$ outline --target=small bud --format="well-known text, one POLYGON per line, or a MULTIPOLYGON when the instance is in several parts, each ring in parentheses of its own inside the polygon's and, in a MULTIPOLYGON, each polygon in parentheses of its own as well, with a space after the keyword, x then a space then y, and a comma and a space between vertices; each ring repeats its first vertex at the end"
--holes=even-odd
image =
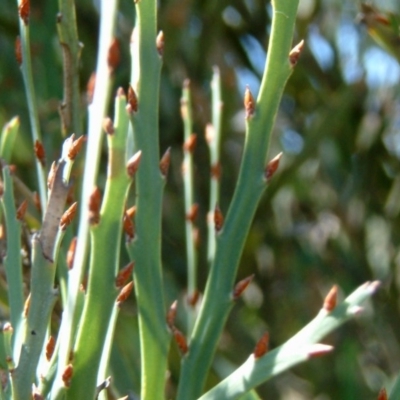
POLYGON ((138 169, 140 163, 142 152, 140 151, 138 151, 128 160, 126 168, 127 170, 128 175, 132 178, 133 178, 138 169))
POLYGON ((195 149, 197 141, 197 135, 195 134, 191 134, 187 140, 184 143, 183 147, 184 151, 191 153, 193 153, 194 149, 195 149))
POLYGON ((47 361, 51 361, 50 360, 54 352, 55 346, 55 340, 53 336, 49 336, 47 343, 46 342, 45 354, 47 361))
POLYGON ((33 201, 36 208, 40 213, 41 211, 41 205, 39 196, 38 192, 34 191, 36 192, 33 192, 33 201))
POLYGON ((22 64, 22 55, 21 40, 19 36, 17 36, 15 42, 15 57, 18 64, 20 67, 22 64))
POLYGON ((128 92, 128 104, 127 109, 130 114, 134 112, 137 112, 138 108, 138 100, 135 92, 131 85, 129 85, 128 92))
POLYGON ((132 273, 134 266, 134 262, 130 262, 130 263, 120 270, 115 280, 115 284, 117 288, 121 288, 125 285, 128 280, 132 275, 132 273))
POLYGON ((70 243, 66 256, 66 263, 69 270, 71 270, 73 266, 75 254, 77 243, 77 236, 73 237, 70 243))
POLYGON ((89 223, 92 224, 98 224, 100 220, 100 215, 101 197, 101 193, 100 191, 96 186, 89 198, 89 223))
POLYGON ((160 31, 157 36, 156 39, 156 47, 159 55, 162 57, 164 52, 164 35, 163 31, 160 31))
POLYGON ((134 236, 135 230, 134 224, 131 218, 125 213, 123 219, 123 229, 129 240, 132 240, 134 236))
POLYGON ((131 281, 122 288, 116 300, 117 303, 120 304, 127 300, 127 299, 132 291, 133 287, 133 281, 131 281))
POLYGON ((188 351, 188 347, 186 339, 182 332, 180 331, 175 327, 173 327, 173 334, 176 342, 182 354, 185 355, 188 351))
POLYGON ((187 296, 187 301, 188 305, 192 307, 193 308, 195 307, 198 301, 200 296, 200 293, 196 288, 192 293, 187 296))
POLYGON ((171 153, 171 149, 169 148, 168 148, 163 155, 160 161, 159 166, 161 174, 164 178, 168 175, 169 166, 170 166, 171 153))
POLYGON ((60 229, 64 231, 71 223, 75 216, 77 209, 77 202, 75 202, 64 212, 60 220, 60 229))
POLYGON ((57 168, 57 166, 56 162, 53 162, 50 168, 50 169, 47 180, 47 186, 49 190, 52 190, 53 185, 56 172, 57 168))
POLYGON ((37 160, 38 159, 42 166, 45 166, 45 150, 43 145, 40 141, 36 140, 34 145, 34 149, 37 160))
POLYGON ((224 219, 223 215, 218 205, 218 203, 215 207, 214 214, 214 223, 215 229, 217 233, 221 231, 222 227, 223 227, 224 219))
POLYGON ((190 209, 186 216, 186 220, 192 222, 190 223, 194 223, 197 217, 198 213, 199 205, 196 203, 194 203, 190 208, 190 209))
POLYGON ((75 159, 80 152, 83 144, 86 140, 86 136, 82 135, 80 137, 75 140, 74 141, 74 137, 72 138, 73 140, 72 140, 70 148, 68 150, 68 158, 71 160, 75 160, 75 159))
POLYGON ((73 374, 73 368, 72 364, 68 364, 65 368, 62 375, 62 380, 64 384, 65 387, 69 387, 70 385, 73 374))
POLYGON ((327 312, 330 312, 334 310, 336 306, 337 302, 338 286, 336 285, 334 285, 326 296, 324 300, 323 307, 327 312))
POLYGON ((103 128, 106 133, 110 135, 114 134, 115 130, 114 125, 113 127, 113 123, 111 119, 112 118, 106 117, 103 122, 103 128))
POLYGON ((128 217, 133 219, 135 217, 136 211, 136 206, 133 206, 131 207, 126 210, 126 215, 129 215, 127 216, 130 216, 128 217))
POLYGON ((265 178, 268 182, 270 180, 276 171, 279 166, 279 163, 282 156, 282 152, 281 152, 271 160, 268 163, 265 169, 265 178))
POLYGON ((254 278, 254 274, 251 275, 239 281, 236 285, 232 293, 232 298, 233 300, 237 300, 248 286, 253 279, 254 278))
POLYGON ((120 63, 120 57, 121 59, 119 41, 115 38, 114 37, 109 48, 108 53, 107 63, 111 73, 114 72, 120 63))
POLYGON ((27 317, 28 313, 29 313, 31 297, 31 296, 30 292, 29 294, 26 300, 25 300, 23 312, 23 316, 26 317, 27 317))
POLYGON ((172 329, 173 329, 176 316, 177 312, 177 307, 178 303, 176 299, 171 305, 167 313, 166 320, 168 326, 172 329))
POLYGON ((254 115, 255 111, 255 101, 251 92, 248 86, 247 85, 245 92, 244 99, 245 115, 246 119, 248 119, 252 117, 254 115))
POLYGON ((379 393, 378 396, 377 400, 388 400, 387 392, 385 388, 382 388, 379 393))
POLYGON ((23 220, 27 210, 28 203, 26 199, 20 204, 16 212, 16 216, 17 220, 21 221, 23 220))
POLYGON ((221 168, 220 163, 217 162, 217 163, 211 166, 211 177, 216 180, 219 181, 221 176, 221 168))
POLYGON ((302 40, 290 51, 289 56, 289 61, 291 66, 294 67, 297 63, 299 59, 301 53, 304 47, 304 40, 302 40))
POLYGON ((18 9, 20 18, 23 20, 25 25, 28 25, 29 21, 30 9, 30 0, 21 0, 21 1, 20 5, 18 9))
POLYGON ((322 356, 332 351, 334 348, 333 346, 317 343, 318 344, 313 344, 308 352, 307 351, 308 358, 314 358, 322 356))
POLYGON ((86 91, 86 95, 87 103, 90 104, 92 103, 93 99, 96 82, 96 74, 94 71, 91 75, 87 84, 86 91))
POLYGON ((269 333, 267 332, 263 334, 263 335, 259 340, 256 345, 253 351, 253 354, 255 358, 256 359, 260 358, 267 353, 269 346, 269 333))

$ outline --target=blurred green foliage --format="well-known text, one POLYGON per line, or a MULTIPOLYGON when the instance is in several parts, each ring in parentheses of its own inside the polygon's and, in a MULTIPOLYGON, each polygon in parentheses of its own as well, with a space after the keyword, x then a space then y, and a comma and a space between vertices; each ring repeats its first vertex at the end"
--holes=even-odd
MULTIPOLYGON (((316 314, 331 286, 336 282, 345 294, 366 280, 382 280, 382 288, 361 318, 346 325, 326 340, 335 346, 334 353, 296 368, 259 388, 261 398, 292 399, 375 399, 380 388, 389 384, 400 368, 400 322, 399 315, 400 267, 400 139, 399 64, 373 42, 359 16, 360 4, 350 1, 302 0, 299 12, 295 42, 305 39, 306 47, 285 92, 271 148, 271 157, 283 150, 284 156, 257 213, 242 259, 238 279, 255 273, 255 279, 232 312, 209 378, 210 386, 248 356, 257 340, 266 329, 270 332, 271 345, 276 346, 291 336, 316 314)), ((210 119, 210 82, 213 64, 221 69, 224 98, 221 209, 226 212, 233 192, 244 138, 243 94, 246 83, 257 94, 270 24, 270 6, 261 0, 161 0, 159 25, 166 37, 160 101, 161 150, 172 147, 173 164, 165 194, 163 247, 167 300, 184 299, 186 283, 183 200, 181 171, 183 130, 179 110, 182 82, 188 77, 192 84, 195 125, 198 141, 196 152, 196 195, 200 208, 198 223, 202 237, 199 252, 200 289, 204 288, 208 267, 204 249, 208 200, 208 152, 203 132, 210 119)), ((60 154, 61 130, 58 108, 62 95, 62 58, 56 30, 57 3, 49 0, 32 1, 31 26, 32 56, 41 122, 48 162, 60 154)), ((14 56, 14 42, 18 32, 16 2, 4 0, 0 18, 0 128, 15 115, 20 115, 21 129, 12 159, 18 166, 17 175, 34 191, 35 180, 25 96, 20 72, 14 56)), ((138 387, 138 340, 136 334, 135 305, 130 303, 117 329, 118 338, 112 357, 116 389, 125 394, 128 382, 138 387)), ((84 45, 81 70, 82 94, 94 68, 98 35, 98 15, 95 1, 76 1, 79 36, 84 45)), ((117 34, 120 44, 121 62, 115 74, 114 86, 127 88, 129 81, 129 41, 135 15, 130 1, 121 1, 117 34)), ((174 397, 180 354, 172 345, 169 396, 174 397)), ((400 5, 395 1, 381 2, 379 12, 388 17, 400 15, 400 5)), ((394 51, 400 53, 400 41, 394 41, 394 51)))

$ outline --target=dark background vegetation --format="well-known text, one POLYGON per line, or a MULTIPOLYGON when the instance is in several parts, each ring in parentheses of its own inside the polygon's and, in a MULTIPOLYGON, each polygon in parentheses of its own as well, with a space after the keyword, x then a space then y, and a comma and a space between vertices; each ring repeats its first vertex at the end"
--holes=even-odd
MULTIPOLYGON (((306 47, 285 91, 271 144, 270 158, 283 150, 284 155, 280 166, 259 206, 241 261, 238 280, 255 273, 255 279, 243 297, 234 308, 221 341, 209 381, 210 386, 246 358, 263 332, 269 330, 272 348, 281 344, 314 317, 331 285, 339 284, 341 299, 364 281, 378 279, 383 282, 381 289, 356 322, 350 322, 325 340, 336 347, 332 354, 297 367, 258 388, 263 399, 375 399, 380 388, 388 385, 400 367, 400 321, 399 317, 400 243, 399 215, 400 205, 400 143, 399 64, 372 41, 365 26, 356 21, 361 5, 354 1, 303 0, 301 4, 294 42, 305 39, 306 47)), ((204 288, 207 275, 205 223, 208 206, 208 149, 203 135, 206 122, 210 121, 210 83, 213 65, 221 70, 224 104, 223 117, 221 209, 226 212, 234 189, 244 137, 243 94, 246 83, 257 94, 262 72, 271 19, 271 6, 262 0, 161 0, 159 26, 166 38, 161 88, 160 116, 161 152, 172 146, 173 165, 165 195, 163 248, 167 301, 185 296, 185 264, 183 194, 180 170, 183 134, 179 108, 182 83, 187 77, 191 80, 198 145, 196 151, 196 198, 201 207, 198 223, 202 237, 200 246, 199 273, 200 291, 204 288)), ((55 23, 58 9, 55 0, 32 0, 31 33, 34 73, 43 137, 49 162, 57 157, 62 142, 58 107, 62 94, 62 61, 55 23)), ((34 190, 35 180, 29 122, 21 75, 14 57, 14 42, 18 32, 16 1, 3 0, 0 16, 0 127, 17 114, 21 119, 21 129, 14 155, 20 177, 34 190)), ((134 304, 130 304, 120 324, 113 359, 116 386, 124 395, 129 381, 137 389, 138 355, 134 304), (134 357, 127 359, 132 350, 134 357)), ((94 1, 76 1, 79 36, 84 45, 81 73, 82 93, 95 66, 99 18, 94 1)), ((114 87, 129 85, 129 40, 135 11, 131 1, 121 0, 117 29, 122 61, 114 77, 114 87)), ((171 350, 171 373, 168 388, 171 398, 178 378, 179 356, 174 344, 171 350)), ((376 2, 381 11, 400 13, 398 2, 376 2)))

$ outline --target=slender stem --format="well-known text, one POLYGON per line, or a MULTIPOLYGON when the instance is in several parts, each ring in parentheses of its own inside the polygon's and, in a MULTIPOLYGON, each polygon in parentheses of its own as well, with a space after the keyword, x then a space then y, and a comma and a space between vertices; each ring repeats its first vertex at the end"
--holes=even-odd
POLYGON ((137 196, 135 222, 135 238, 128 246, 129 255, 135 262, 134 276, 135 280, 135 290, 138 306, 141 359, 141 400, 155 400, 164 399, 165 380, 164 379, 167 368, 167 358, 169 337, 165 321, 165 305, 161 265, 161 210, 164 181, 159 169, 159 156, 158 117, 161 59, 156 48, 157 0, 147 0, 136 2, 136 21, 132 49, 132 74, 131 81, 138 98, 138 111, 132 115, 131 119, 134 131, 136 148, 142 152, 141 163, 135 179, 137 196))
POLYGON ((277 0, 272 2, 273 10, 273 19, 267 64, 256 105, 255 114, 248 119, 244 153, 238 181, 225 223, 217 238, 217 251, 207 284, 203 303, 191 339, 189 352, 183 361, 177 399, 194 399, 200 395, 221 333, 232 305, 231 294, 243 247, 257 206, 265 188, 264 171, 270 136, 285 84, 292 70, 288 57, 291 47, 298 1, 294 0, 277 0))

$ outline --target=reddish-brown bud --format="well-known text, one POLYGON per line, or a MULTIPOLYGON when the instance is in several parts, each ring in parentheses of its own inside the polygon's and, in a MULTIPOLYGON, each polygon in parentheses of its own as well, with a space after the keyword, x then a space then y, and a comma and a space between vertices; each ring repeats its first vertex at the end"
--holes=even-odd
POLYGON ((254 115, 255 111, 255 101, 251 92, 248 86, 247 85, 245 92, 244 99, 245 115, 246 119, 248 119, 252 117, 254 115))
POLYGON ((127 109, 129 113, 137 112, 138 108, 138 101, 137 96, 134 90, 131 85, 129 85, 128 92, 128 102, 127 109))
POLYGON ((111 72, 116 71, 115 70, 118 66, 120 63, 120 57, 121 59, 119 42, 115 37, 112 41, 108 51, 108 56, 107 61, 110 71, 111 72))
POLYGON ((216 180, 219 181, 221 176, 221 167, 219 162, 217 162, 217 163, 211 166, 211 177, 216 180))
POLYGON ((90 224, 98 224, 100 220, 100 215, 101 197, 101 193, 99 189, 100 188, 95 187, 92 193, 89 198, 89 220, 90 224))
POLYGON ((336 285, 334 285, 331 289, 326 296, 324 300, 323 307, 327 312, 330 312, 334 310, 336 306, 337 302, 338 286, 336 285))
POLYGON ((301 53, 304 47, 304 40, 303 40, 300 42, 290 51, 289 56, 289 61, 291 66, 294 67, 297 63, 299 59, 301 53))
POLYGON ((93 72, 90 77, 88 83, 87 82, 86 93, 87 103, 90 104, 92 103, 93 99, 96 82, 96 74, 97 73, 93 72))
POLYGON ((268 163, 265 169, 265 178, 268 182, 270 180, 276 171, 279 166, 279 163, 282 156, 282 152, 281 152, 271 160, 268 163))
POLYGON ((172 329, 173 329, 176 316, 177 312, 177 307, 178 303, 176 299, 171 305, 167 313, 166 320, 168 326, 172 329))
POLYGON ((233 300, 237 300, 248 286, 253 279, 254 278, 254 274, 251 275, 239 281, 236 285, 232 293, 232 298, 233 300))
POLYGON ((20 67, 22 64, 22 55, 21 40, 19 36, 17 36, 15 42, 15 57, 18 64, 20 67))
POLYGON ((183 147, 184 151, 191 153, 193 153, 197 143, 197 135, 193 133, 188 138, 184 143, 183 147))
POLYGON ((16 212, 16 218, 20 221, 22 221, 23 220, 27 210, 28 203, 26 199, 20 204, 16 212))
POLYGON ((69 387, 70 385, 73 374, 73 368, 72 364, 68 364, 65 368, 62 374, 62 380, 63 382, 65 387, 69 387))
POLYGON ((123 229, 126 235, 128 236, 129 240, 133 239, 135 230, 134 224, 132 220, 127 213, 125 213, 123 219, 123 229))
POLYGON ((49 336, 47 343, 46 342, 45 354, 47 361, 51 361, 50 360, 54 352, 55 346, 55 340, 53 336, 49 336))
POLYGON ((215 207, 214 212, 214 224, 216 232, 220 232, 223 226, 224 220, 223 214, 222 213, 220 209, 218 203, 215 207))
POLYGON ((253 354, 256 359, 260 358, 261 357, 267 353, 269 346, 269 333, 267 332, 263 334, 263 335, 259 340, 256 345, 253 351, 253 354))
POLYGON ((163 31, 160 31, 157 36, 156 39, 156 47, 159 55, 162 57, 164 52, 164 43, 165 45, 164 39, 164 35, 163 31))
POLYGON ((196 203, 194 203, 190 208, 186 216, 186 220, 191 221, 189 222, 194 223, 197 217, 198 213, 199 205, 196 203))
POLYGON ((198 301, 200 296, 200 293, 196 288, 192 293, 188 294, 187 298, 187 302, 189 306, 194 307, 195 307, 198 301))
POLYGON ((40 141, 36 140, 34 145, 34 149, 37 160, 38 159, 42 166, 45 166, 45 150, 43 145, 40 141))
POLYGON ((377 400, 388 400, 388 397, 387 392, 385 388, 382 388, 379 393, 378 396, 377 400))
POLYGON ((40 213, 41 211, 41 207, 40 198, 38 192, 34 191, 36 192, 33 192, 33 201, 36 208, 40 213))
POLYGON ((132 276, 132 272, 134 267, 134 262, 130 262, 130 263, 120 270, 115 280, 115 284, 117 288, 120 288, 124 286, 128 280, 132 276))
POLYGON ((140 162, 142 153, 141 151, 138 151, 128 160, 126 168, 127 170, 127 172, 130 177, 134 177, 134 176, 137 171, 139 167, 140 162))
POLYGON ((122 288, 116 300, 117 303, 120 304, 127 300, 127 299, 131 293, 133 288, 133 281, 131 281, 122 288))
POLYGON ((110 135, 114 134, 115 130, 114 125, 113 127, 113 123, 111 119, 112 118, 106 117, 103 122, 103 128, 106 133, 110 135))
POLYGON ((77 243, 77 237, 73 237, 70 243, 66 256, 66 261, 68 269, 71 270, 73 266, 75 254, 77 243))
POLYGON ((180 331, 175 327, 173 327, 173 332, 174 338, 182 354, 185 355, 188 351, 188 347, 186 339, 182 332, 180 331))
POLYGON ((74 136, 73 134, 70 147, 68 150, 68 158, 71 160, 75 160, 75 159, 80 152, 83 144, 86 140, 86 136, 82 135, 78 138, 75 140, 74 141, 74 136))
POLYGON ((77 209, 77 202, 75 202, 64 212, 60 220, 60 229, 64 231, 71 223, 75 216, 77 209))
POLYGON ((25 25, 28 25, 29 21, 30 9, 30 0, 21 0, 20 4, 18 9, 20 18, 23 20, 25 25))
POLYGON ((168 148, 163 155, 160 161, 159 166, 161 174, 164 178, 167 176, 170 164, 171 155, 171 151, 170 148, 168 148))
POLYGON ((56 162, 53 162, 50 168, 50 169, 47 180, 47 186, 49 190, 52 190, 53 185, 56 172, 57 168, 57 166, 56 162))

